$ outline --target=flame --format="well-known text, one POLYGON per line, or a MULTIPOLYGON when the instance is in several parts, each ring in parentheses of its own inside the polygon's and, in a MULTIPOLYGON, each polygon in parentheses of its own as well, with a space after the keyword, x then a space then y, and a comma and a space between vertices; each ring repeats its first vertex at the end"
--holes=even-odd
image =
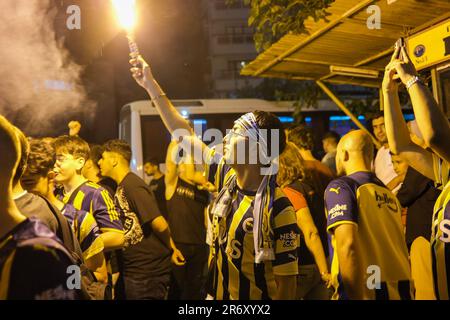
POLYGON ((136 20, 136 0, 111 0, 116 11, 117 16, 120 22, 121 26, 129 32, 131 32, 135 26, 136 20))

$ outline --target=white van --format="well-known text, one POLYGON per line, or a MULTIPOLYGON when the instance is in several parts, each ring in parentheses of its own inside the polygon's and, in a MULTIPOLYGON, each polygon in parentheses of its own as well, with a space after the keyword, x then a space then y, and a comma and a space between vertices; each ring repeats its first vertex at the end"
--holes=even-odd
MULTIPOLYGON (((131 169, 144 179, 143 165, 148 158, 158 159, 159 163, 164 163, 166 151, 171 136, 164 126, 156 110, 149 100, 129 103, 122 108, 120 116, 119 133, 119 138, 126 141, 131 145, 132 151, 131 169)), ((294 122, 292 115, 294 107, 292 102, 277 102, 255 99, 217 99, 203 100, 173 100, 172 102, 182 115, 193 123, 196 128, 201 127, 203 132, 209 128, 215 128, 220 130, 224 133, 233 127, 233 122, 243 114, 256 110, 268 111, 276 114, 284 124, 294 122)), ((319 101, 319 109, 305 109, 306 115, 310 112, 324 111, 337 112, 337 107, 329 100, 319 101)), ((306 122, 311 122, 311 117, 305 117, 306 122)))

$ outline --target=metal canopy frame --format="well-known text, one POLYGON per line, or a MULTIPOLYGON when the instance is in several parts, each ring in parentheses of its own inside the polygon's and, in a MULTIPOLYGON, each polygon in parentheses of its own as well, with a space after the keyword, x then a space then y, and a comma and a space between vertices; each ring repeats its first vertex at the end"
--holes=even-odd
POLYGON ((379 142, 374 138, 354 115, 348 110, 343 102, 328 88, 324 82, 339 84, 349 84, 376 88, 380 88, 384 69, 392 52, 395 40, 401 36, 405 37, 423 30, 446 19, 450 18, 450 0, 428 0, 419 2, 415 0, 398 0, 393 2, 386 0, 336 0, 328 10, 331 14, 329 22, 308 20, 304 23, 310 35, 295 35, 289 34, 285 36, 250 63, 241 71, 241 75, 259 77, 280 78, 296 80, 313 80, 324 92, 361 129, 370 134, 377 146, 379 142), (331 72, 330 66, 337 66, 368 69, 379 72, 380 76, 372 79, 359 77, 344 76, 331 72), (366 25, 366 21, 370 14, 365 10, 372 5, 377 5, 381 10, 381 29, 369 30, 366 25))

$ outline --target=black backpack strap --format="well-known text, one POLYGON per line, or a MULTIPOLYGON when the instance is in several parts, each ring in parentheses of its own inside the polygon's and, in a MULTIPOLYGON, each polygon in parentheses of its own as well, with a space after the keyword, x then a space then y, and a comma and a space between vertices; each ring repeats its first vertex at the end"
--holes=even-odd
POLYGON ((59 227, 56 234, 71 251, 74 251, 73 244, 74 240, 72 231, 71 231, 69 223, 59 210, 45 197, 38 195, 40 198, 44 200, 58 222, 59 227))
POLYGON ((60 211, 46 198, 40 195, 37 195, 41 198, 46 202, 49 208, 57 220, 59 227, 56 235, 61 239, 64 244, 70 251, 76 253, 78 257, 82 254, 80 245, 75 237, 68 221, 60 211))

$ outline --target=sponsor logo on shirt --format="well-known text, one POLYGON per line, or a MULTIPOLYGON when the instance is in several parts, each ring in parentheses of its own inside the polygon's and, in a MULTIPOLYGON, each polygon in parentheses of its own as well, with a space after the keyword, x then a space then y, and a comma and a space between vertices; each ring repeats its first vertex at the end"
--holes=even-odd
POLYGON ((289 247, 295 248, 296 247, 296 243, 297 235, 294 231, 290 231, 292 232, 281 234, 280 237, 280 241, 282 242, 282 246, 286 248, 289 247))
POLYGON ((330 220, 334 219, 340 216, 343 216, 345 211, 347 211, 347 204, 341 204, 343 205, 337 204, 336 204, 328 213, 330 217, 330 220))
POLYGON ((329 192, 333 192, 337 194, 339 194, 340 190, 340 187, 336 187, 338 188, 331 188, 330 187, 329 192))
POLYGON ((380 208, 380 209, 384 206, 385 206, 390 210, 396 212, 398 211, 398 207, 397 203, 394 198, 390 197, 387 193, 382 193, 381 195, 375 191, 375 198, 377 202, 378 208, 380 208))

